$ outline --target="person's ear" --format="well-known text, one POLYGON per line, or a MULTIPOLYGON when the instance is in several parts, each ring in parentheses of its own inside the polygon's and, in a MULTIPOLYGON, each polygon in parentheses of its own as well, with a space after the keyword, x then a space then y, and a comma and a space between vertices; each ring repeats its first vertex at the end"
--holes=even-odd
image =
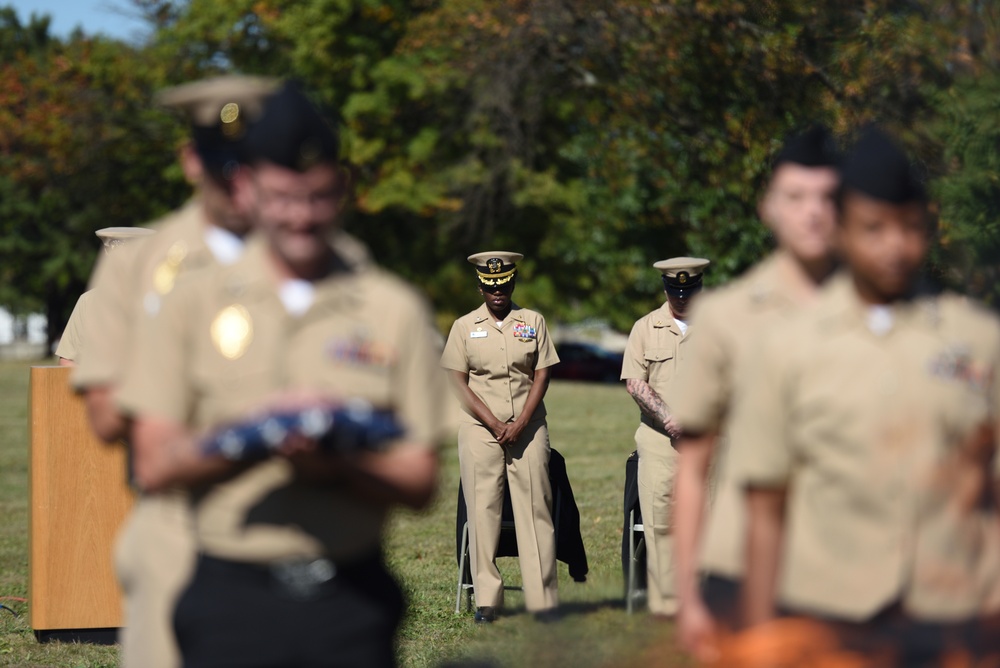
POLYGON ((190 185, 194 186, 201 182, 204 172, 204 166, 201 159, 198 155, 192 142, 186 142, 180 148, 178 152, 178 158, 184 174, 185 178, 190 185))

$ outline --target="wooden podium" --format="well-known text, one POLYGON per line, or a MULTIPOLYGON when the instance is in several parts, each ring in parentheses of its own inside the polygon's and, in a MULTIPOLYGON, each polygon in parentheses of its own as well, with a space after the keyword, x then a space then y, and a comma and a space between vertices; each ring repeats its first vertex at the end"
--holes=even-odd
POLYGON ((40 641, 55 639, 112 643, 122 622, 121 593, 114 574, 112 552, 115 537, 134 500, 126 481, 126 454, 123 447, 104 444, 93 435, 88 424, 84 402, 69 388, 69 367, 31 367, 30 378, 29 427, 30 451, 29 486, 29 617, 31 626, 40 641))

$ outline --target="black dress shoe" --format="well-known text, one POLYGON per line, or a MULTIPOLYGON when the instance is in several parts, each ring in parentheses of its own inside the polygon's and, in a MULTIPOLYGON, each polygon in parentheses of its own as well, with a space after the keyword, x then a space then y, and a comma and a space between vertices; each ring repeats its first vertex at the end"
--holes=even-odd
POLYGON ((478 607, 476 611, 474 619, 476 624, 486 624, 494 622, 496 618, 496 608, 489 606, 482 607, 478 607))
POLYGON ((563 617, 558 608, 551 608, 546 610, 540 611, 533 613, 534 618, 538 622, 547 624, 559 621, 563 617))

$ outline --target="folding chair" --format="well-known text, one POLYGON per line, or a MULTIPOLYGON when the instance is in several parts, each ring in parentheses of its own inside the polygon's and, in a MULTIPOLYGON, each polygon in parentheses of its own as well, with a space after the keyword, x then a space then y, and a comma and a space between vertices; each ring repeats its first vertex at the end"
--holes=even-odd
POLYGON ((633 614, 635 602, 644 598, 646 594, 645 583, 646 565, 644 528, 642 522, 641 512, 637 508, 630 511, 629 518, 630 535, 629 540, 629 555, 626 597, 626 609, 628 614, 633 614), (640 574, 643 582, 640 584, 640 574))
MULTIPOLYGON (((463 488, 460 480, 458 495, 457 526, 461 527, 458 531, 458 576, 457 580, 455 614, 462 614, 462 599, 464 593, 466 613, 471 611, 474 587, 471 572, 471 564, 469 556, 469 528, 463 488)), ((514 517, 508 486, 505 490, 501 520, 500 539, 495 557, 518 557, 514 517)), ((560 488, 553 486, 553 510, 552 515, 555 533, 555 544, 559 544, 559 520, 562 510, 562 492, 560 488)), ((508 585, 504 585, 504 591, 521 591, 521 587, 508 585)))
POLYGON ((635 602, 644 599, 646 592, 646 558, 644 529, 638 495, 638 454, 636 450, 629 455, 626 464, 623 505, 625 517, 622 551, 623 571, 625 582, 625 598, 627 614, 634 612, 635 602))
MULTIPOLYGON (((462 523, 458 550, 459 558, 458 583, 457 585, 455 614, 460 614, 463 594, 464 592, 466 612, 471 611, 474 588, 471 572, 471 561, 469 555, 469 526, 463 488, 460 480, 458 495, 458 521, 462 523)), ((516 537, 512 506, 509 492, 509 488, 505 488, 501 519, 501 533, 496 556, 517 556, 516 537)), ((519 587, 505 585, 503 590, 519 590, 519 587)))

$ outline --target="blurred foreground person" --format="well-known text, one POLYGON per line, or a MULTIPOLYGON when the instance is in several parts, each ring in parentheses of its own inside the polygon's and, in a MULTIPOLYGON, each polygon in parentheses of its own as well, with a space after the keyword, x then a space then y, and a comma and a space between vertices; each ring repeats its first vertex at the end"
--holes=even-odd
MULTIPOLYGON (((179 86, 159 93, 158 102, 185 113, 191 124, 191 141, 181 149, 180 163, 197 193, 189 203, 151 226, 158 234, 101 257, 90 283, 85 353, 71 378, 74 387, 85 395, 91 426, 100 438, 113 443, 125 435, 126 422, 115 401, 137 334, 134 327, 141 313, 155 312, 180 275, 231 262, 242 252, 242 238, 249 229, 249 218, 237 213, 231 200, 231 179, 238 171, 241 145, 252 119, 259 113, 263 98, 275 89, 277 81, 237 76, 226 76, 179 86)), ((141 668, 180 666, 180 657, 173 639, 170 617, 173 605, 194 563, 194 548, 186 505, 181 495, 141 493, 118 538, 115 557, 117 574, 125 595, 125 623, 121 638, 123 666, 141 668)))
POLYGON ((471 571, 477 608, 475 623, 492 623, 503 604, 503 583, 495 562, 500 535, 504 492, 509 486, 526 608, 544 621, 554 619, 558 602, 558 581, 551 484, 549 475, 550 445, 543 399, 548 387, 550 368, 559 361, 542 315, 512 302, 518 263, 524 255, 505 251, 487 251, 467 257, 476 267, 477 285, 485 304, 454 321, 440 363, 448 371, 464 411, 457 438, 463 491, 468 510, 471 571))
POLYGON ((244 255, 233 265, 181 277, 156 312, 141 316, 135 357, 119 399, 134 421, 135 472, 141 488, 156 492, 182 486, 191 492, 198 557, 195 574, 177 604, 173 621, 185 666, 394 666, 394 634, 404 609, 401 592, 382 562, 381 542, 387 510, 399 504, 419 509, 430 500, 436 480, 442 382, 428 308, 410 287, 359 257, 357 245, 336 229, 347 191, 347 176, 338 163, 338 139, 320 114, 294 85, 288 84, 267 100, 260 120, 249 132, 246 148, 250 164, 239 171, 233 187, 241 206, 256 214, 256 232, 244 255), (352 419, 344 407, 360 401, 359 421, 379 410, 392 412, 402 429, 389 438, 347 453, 340 434, 352 419))
POLYGON ((824 622, 835 632, 844 648, 863 653, 881 666, 949 666, 963 654, 979 658, 995 652, 998 637, 980 625, 1000 608, 1000 522, 994 488, 1000 474, 996 452, 1000 406, 1000 321, 979 306, 953 294, 920 294, 915 287, 932 237, 925 193, 905 154, 880 130, 866 129, 844 164, 837 239, 846 270, 825 287, 815 307, 762 336, 751 363, 737 379, 731 432, 733 473, 745 488, 748 514, 748 560, 744 590, 748 623, 758 624, 772 618, 777 602, 791 612, 824 622))
POLYGON ((626 388, 640 409, 640 424, 634 436, 639 455, 637 477, 640 507, 645 531, 647 570, 647 598, 649 611, 656 616, 674 616, 678 608, 674 576, 672 522, 672 498, 677 456, 673 441, 680 433, 672 412, 676 396, 684 390, 677 381, 688 347, 688 319, 691 301, 702 289, 703 271, 710 261, 699 258, 679 257, 657 262, 652 266, 661 272, 666 300, 664 305, 637 321, 631 331, 624 356, 621 377, 626 383, 626 388))
POLYGON ((832 138, 824 128, 816 127, 788 138, 773 160, 772 176, 759 204, 760 218, 773 234, 778 246, 774 253, 732 284, 701 296, 693 309, 691 325, 697 332, 680 375, 683 392, 676 397, 673 418, 683 432, 677 443, 679 454, 674 492, 674 525, 677 592, 680 602, 678 633, 682 647, 704 658, 710 653, 709 639, 720 621, 725 628, 733 625, 744 566, 742 497, 729 472, 726 443, 731 389, 735 370, 756 354, 750 343, 757 332, 767 328, 783 329, 784 320, 814 300, 820 285, 834 269, 832 247, 835 224, 834 196, 838 185, 838 156, 832 138), (716 488, 714 502, 709 504, 709 467, 715 471, 716 488))
MULTIPOLYGON (((100 336, 100 326, 92 320, 93 316, 90 301, 95 294, 91 288, 80 296, 70 316, 55 353, 61 366, 74 366, 78 365, 86 347, 88 336, 100 336)), ((155 234, 155 230, 141 227, 112 227, 99 229, 94 233, 101 239, 103 248, 106 253, 122 247, 131 240, 155 234)))

